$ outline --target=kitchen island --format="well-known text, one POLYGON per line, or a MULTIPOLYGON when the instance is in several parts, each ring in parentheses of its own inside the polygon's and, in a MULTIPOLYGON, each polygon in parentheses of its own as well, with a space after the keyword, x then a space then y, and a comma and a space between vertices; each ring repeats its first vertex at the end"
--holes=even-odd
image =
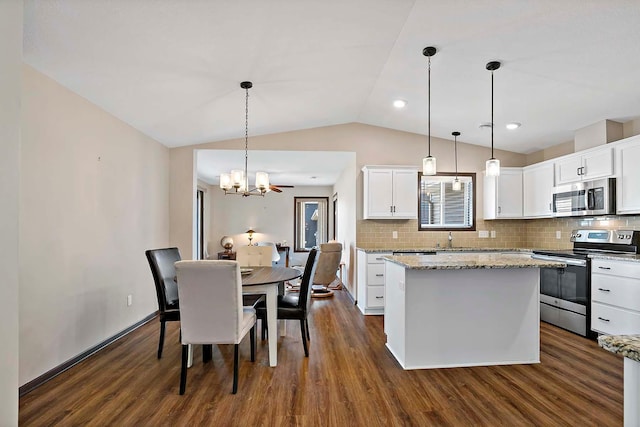
POLYGON ((477 254, 454 253, 422 256, 385 256, 385 332, 387 336, 387 347, 404 369, 417 369, 539 363, 539 303, 540 299, 539 272, 540 267, 565 267, 563 263, 536 260, 525 254, 503 254, 497 253, 477 254))

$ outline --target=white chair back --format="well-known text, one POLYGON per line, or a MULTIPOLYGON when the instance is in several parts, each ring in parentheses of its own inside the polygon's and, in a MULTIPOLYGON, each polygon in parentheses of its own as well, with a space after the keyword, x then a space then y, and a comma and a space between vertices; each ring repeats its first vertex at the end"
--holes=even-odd
POLYGON ((271 261, 276 264, 280 259, 280 255, 278 251, 277 246, 272 242, 257 242, 258 246, 267 246, 271 247, 272 251, 272 257, 271 261))
POLYGON ((236 249, 236 261, 243 267, 272 266, 272 250, 270 247, 260 246, 243 246, 236 249))
POLYGON ((317 263, 318 264, 313 279, 313 284, 326 286, 332 283, 337 277, 337 271, 340 265, 342 254, 342 244, 338 242, 328 242, 320 245, 320 251, 317 263))
POLYGON ((198 261, 180 261, 175 263, 177 278, 181 317, 181 336, 182 344, 238 344, 242 338, 255 322, 255 313, 243 312, 242 301, 242 282, 239 264, 235 261, 217 260, 200 260, 198 261))

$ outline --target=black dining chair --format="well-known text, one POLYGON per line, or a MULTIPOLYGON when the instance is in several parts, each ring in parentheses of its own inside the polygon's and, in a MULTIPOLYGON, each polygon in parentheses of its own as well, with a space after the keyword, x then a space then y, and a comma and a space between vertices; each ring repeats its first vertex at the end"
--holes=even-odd
MULTIPOLYGON (((312 249, 309 253, 301 281, 299 292, 282 295, 278 296, 277 319, 282 320, 299 320, 305 357, 309 357, 308 342, 310 339, 308 321, 308 315, 311 303, 311 287, 312 279, 315 274, 316 267, 317 249, 312 249)), ((266 307, 264 302, 260 302, 255 306, 257 316, 261 321, 263 332, 263 340, 266 327, 266 307)))
POLYGON ((160 333, 157 357, 159 360, 162 355, 165 331, 165 323, 168 321, 180 321, 179 300, 174 263, 181 260, 181 256, 177 247, 154 249, 145 251, 153 276, 155 284, 158 303, 160 327, 160 333))

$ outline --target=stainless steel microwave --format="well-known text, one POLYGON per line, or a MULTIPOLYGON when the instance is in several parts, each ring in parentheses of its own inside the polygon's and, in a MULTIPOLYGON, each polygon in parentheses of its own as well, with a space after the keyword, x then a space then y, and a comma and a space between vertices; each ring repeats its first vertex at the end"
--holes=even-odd
POLYGON ((591 181, 585 181, 554 187, 553 196, 553 216, 577 216, 606 215, 615 214, 615 195, 616 191, 615 178, 607 178, 591 181))

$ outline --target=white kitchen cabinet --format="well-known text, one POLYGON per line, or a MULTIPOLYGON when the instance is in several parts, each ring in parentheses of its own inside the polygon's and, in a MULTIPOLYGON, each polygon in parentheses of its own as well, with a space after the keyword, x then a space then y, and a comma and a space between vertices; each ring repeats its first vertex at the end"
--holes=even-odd
POLYGON ((617 187, 616 212, 619 214, 625 214, 640 213, 640 192, 639 188, 640 178, 640 136, 636 136, 628 139, 616 145, 615 147, 617 170, 617 187))
POLYGON ((364 203, 363 214, 363 219, 417 219, 418 193, 418 171, 416 167, 410 166, 366 166, 362 168, 364 185, 363 198, 364 203))
POLYGON ((361 312, 366 315, 377 315, 384 314, 384 296, 385 274, 385 266, 383 257, 393 255, 390 253, 368 253, 362 250, 358 250, 357 257, 357 305, 361 312))
POLYGON ((552 217, 553 212, 552 207, 552 197, 554 182, 554 162, 548 161, 529 166, 523 168, 523 216, 526 218, 539 218, 552 217))
POLYGON ((562 157, 555 161, 555 185, 559 185, 586 180, 590 180, 614 176, 614 164, 613 149, 611 145, 583 151, 579 153, 562 157))
POLYGON ((500 176, 496 177, 488 176, 484 176, 484 219, 522 218, 523 212, 523 179, 522 168, 501 168, 500 176))
POLYGON ((592 261, 591 276, 591 329, 599 333, 615 335, 626 334, 640 334, 640 263, 634 262, 603 259, 595 259, 592 261))

